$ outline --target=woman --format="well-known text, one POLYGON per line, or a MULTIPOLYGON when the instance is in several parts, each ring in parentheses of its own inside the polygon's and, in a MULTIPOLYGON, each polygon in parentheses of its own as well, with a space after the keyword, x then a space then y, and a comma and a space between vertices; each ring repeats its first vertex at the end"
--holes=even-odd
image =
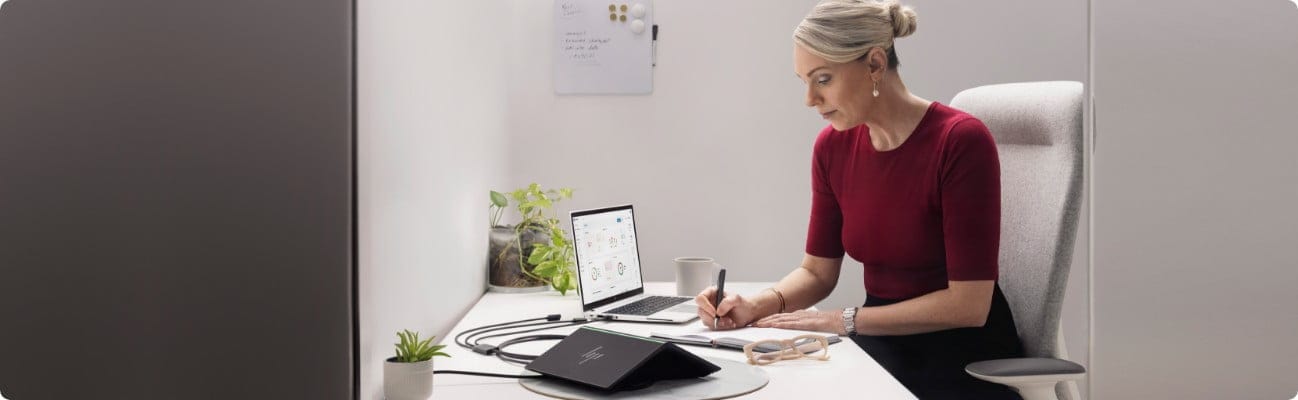
POLYGON ((716 308, 711 302, 716 288, 707 289, 696 298, 702 322, 711 326, 715 315, 721 316, 713 330, 749 326, 812 330, 846 334, 919 398, 1018 399, 1018 395, 1004 386, 978 381, 963 370, 972 361, 1023 356, 1008 304, 997 286, 1000 219, 999 160, 989 129, 967 113, 912 95, 901 80, 893 40, 914 33, 917 15, 894 1, 828 0, 818 4, 794 31, 794 71, 807 86, 806 103, 830 123, 815 140, 812 174, 813 202, 803 263, 774 286, 751 297, 728 293, 716 308), (844 253, 864 264, 865 306, 822 311, 802 310, 827 297, 837 283, 844 253))

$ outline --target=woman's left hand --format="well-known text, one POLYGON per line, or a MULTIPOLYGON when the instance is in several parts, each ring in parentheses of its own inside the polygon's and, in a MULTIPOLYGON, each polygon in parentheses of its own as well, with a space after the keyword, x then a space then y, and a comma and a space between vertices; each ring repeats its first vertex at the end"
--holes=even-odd
POLYGON ((842 335, 845 333, 842 321, 842 311, 818 311, 800 310, 794 312, 770 315, 755 322, 751 326, 826 332, 842 335))

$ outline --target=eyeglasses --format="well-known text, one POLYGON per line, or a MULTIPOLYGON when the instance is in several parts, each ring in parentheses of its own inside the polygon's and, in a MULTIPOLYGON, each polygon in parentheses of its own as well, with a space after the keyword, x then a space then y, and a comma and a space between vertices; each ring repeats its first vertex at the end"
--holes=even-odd
POLYGON ((746 344, 743 350, 750 364, 759 365, 767 365, 778 361, 805 358, 811 358, 817 360, 827 360, 829 343, 825 336, 817 335, 802 335, 790 339, 764 340, 746 344))

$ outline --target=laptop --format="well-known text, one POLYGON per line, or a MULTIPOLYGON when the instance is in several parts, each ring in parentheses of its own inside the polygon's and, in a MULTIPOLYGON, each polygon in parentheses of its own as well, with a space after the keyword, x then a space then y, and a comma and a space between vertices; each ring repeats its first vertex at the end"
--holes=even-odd
POLYGON ((696 306, 692 297, 646 295, 644 289, 633 208, 630 204, 605 208, 574 211, 570 212, 580 286, 579 291, 584 313, 597 317, 617 320, 666 323, 682 323, 698 318, 696 306))

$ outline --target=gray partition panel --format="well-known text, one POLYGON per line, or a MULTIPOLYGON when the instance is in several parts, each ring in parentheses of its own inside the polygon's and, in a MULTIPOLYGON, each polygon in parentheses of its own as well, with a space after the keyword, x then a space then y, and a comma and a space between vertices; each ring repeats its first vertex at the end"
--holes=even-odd
POLYGON ((1264 0, 1221 2, 1165 0, 1130 1, 1094 0, 1094 232, 1091 391, 1092 399, 1293 399, 1298 391, 1298 216, 1298 136, 1294 131, 1298 86, 1298 5, 1286 0, 1264 0))
POLYGON ((11 400, 53 399, 246 398, 339 399, 355 397, 354 346, 354 3, 350 0, 203 1, 149 0, 96 1, 8 0, 0 10, 0 391, 11 400))

